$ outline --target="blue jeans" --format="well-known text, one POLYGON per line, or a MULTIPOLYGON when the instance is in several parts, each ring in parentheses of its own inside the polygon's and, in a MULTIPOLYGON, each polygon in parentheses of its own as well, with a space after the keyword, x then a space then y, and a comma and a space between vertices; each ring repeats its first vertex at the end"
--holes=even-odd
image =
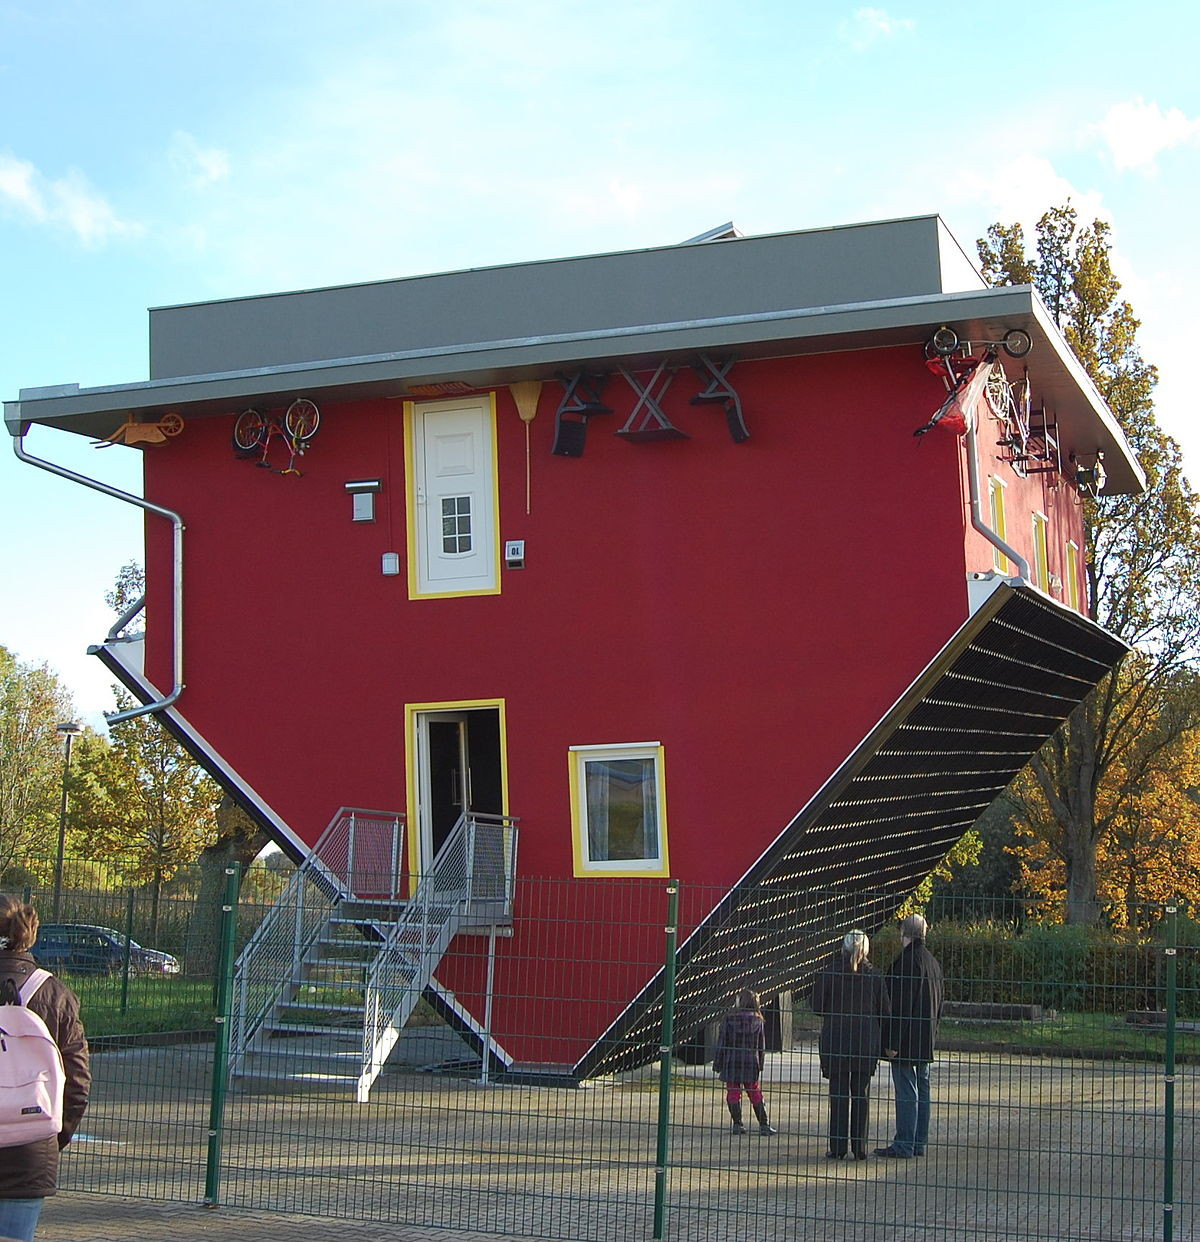
POLYGON ((898 1152, 905 1156, 923 1155, 927 1145, 930 1120, 930 1062, 892 1061, 891 1066, 895 1103, 896 1131, 891 1145, 898 1152))
POLYGON ((23 1199, 0 1199, 0 1238, 13 1238, 21 1242, 33 1242, 35 1228, 45 1199, 39 1197, 23 1199))

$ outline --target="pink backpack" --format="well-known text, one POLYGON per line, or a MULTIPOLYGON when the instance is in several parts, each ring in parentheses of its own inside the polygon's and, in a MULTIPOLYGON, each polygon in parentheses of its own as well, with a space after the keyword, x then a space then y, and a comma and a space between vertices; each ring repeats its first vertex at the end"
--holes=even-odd
POLYGON ((19 1004, 0 1004, 0 1148, 25 1144, 52 1137, 62 1130, 65 1073, 61 1053, 42 1018, 27 1008, 27 1003, 51 974, 40 968, 31 973, 18 993, 19 1004))

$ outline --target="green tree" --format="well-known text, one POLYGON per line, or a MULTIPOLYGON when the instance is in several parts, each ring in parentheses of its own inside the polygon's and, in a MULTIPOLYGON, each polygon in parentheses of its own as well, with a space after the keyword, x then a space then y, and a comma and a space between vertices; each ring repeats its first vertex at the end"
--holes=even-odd
POLYGON ((984 274, 994 284, 1033 283, 1118 421, 1148 478, 1143 494, 1083 500, 1089 601, 1093 618, 1136 648, 1136 655, 1103 681, 1031 762, 1028 780, 1016 782, 1009 795, 1017 820, 1062 862, 1068 922, 1096 923, 1102 915, 1097 873, 1097 847, 1130 808, 1129 797, 1101 796, 1118 771, 1137 771, 1142 786, 1176 779, 1173 736, 1200 723, 1194 696, 1179 694, 1180 674, 1200 653, 1200 526, 1196 496, 1183 476, 1180 446, 1157 425, 1152 404, 1157 371, 1142 359, 1136 338, 1139 323, 1111 268, 1110 226, 1100 220, 1082 228, 1070 203, 1044 213, 1037 226, 1036 257, 1029 256, 1021 226, 994 224, 977 244, 984 274), (1142 728, 1146 719, 1170 720, 1174 731, 1142 728))
MULTIPOLYGON (((112 590, 105 595, 105 602, 119 616, 142 599, 145 592, 145 575, 143 567, 136 561, 131 561, 120 567, 112 590)), ((131 622, 131 629, 127 632, 133 634, 140 632, 142 628, 135 617, 131 622)))
POLYGON ((21 664, 9 650, 0 646, 0 875, 14 865, 54 854, 63 777, 63 741, 55 725, 73 719, 74 707, 70 695, 47 665, 21 664))
POLYGON ((269 841, 269 836, 263 827, 238 806, 232 797, 224 795, 215 808, 215 835, 199 855, 200 885, 188 924, 186 957, 189 974, 209 974, 216 964, 220 937, 220 919, 226 867, 236 864, 240 865, 243 886, 249 876, 248 868, 269 841))
MULTIPOLYGON (((81 757, 73 782, 77 841, 90 856, 118 865, 129 880, 151 887, 151 933, 157 932, 163 886, 181 865, 192 862, 216 834, 214 809, 221 793, 215 784, 152 716, 139 716, 113 726, 110 748, 81 757)), ((119 711, 133 705, 125 691, 114 687, 119 711)))

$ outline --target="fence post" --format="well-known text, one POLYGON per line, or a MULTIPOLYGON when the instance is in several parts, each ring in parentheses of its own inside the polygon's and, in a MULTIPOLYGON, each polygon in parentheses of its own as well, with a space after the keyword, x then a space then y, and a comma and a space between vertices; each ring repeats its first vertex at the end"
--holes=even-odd
POLYGON ((205 1192, 205 1205, 216 1208, 219 1204, 220 1167, 224 1112, 228 1083, 232 983, 235 957, 236 913, 240 883, 241 864, 234 863, 224 869, 225 881, 217 977, 217 1011, 215 1021, 215 1042, 211 1086, 205 1192))
POLYGON ((1173 1234, 1175 1134, 1175 1044, 1177 1009, 1177 918, 1178 902, 1166 906, 1165 989, 1166 1024, 1164 1062, 1164 1130, 1163 1135, 1164 1157, 1163 1182, 1163 1242, 1171 1242, 1173 1234))
POLYGON ((655 1180, 653 1237, 660 1240, 664 1235, 666 1184, 669 1149, 670 1099, 672 1069, 673 1029, 675 998, 676 960, 679 902, 679 883, 671 878, 667 885, 668 905, 664 970, 662 1033, 660 1052, 660 1063, 655 1180))
POLYGON ((119 1011, 123 1014, 127 1012, 128 1004, 129 981, 131 966, 131 943, 133 927, 135 900, 134 889, 130 887, 127 894, 125 926, 125 940, 121 992, 119 1011))

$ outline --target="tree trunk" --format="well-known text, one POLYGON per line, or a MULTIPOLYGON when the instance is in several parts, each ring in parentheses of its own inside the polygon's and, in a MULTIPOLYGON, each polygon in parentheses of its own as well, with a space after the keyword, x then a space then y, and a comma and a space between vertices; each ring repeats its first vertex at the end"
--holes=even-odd
POLYGON ((1066 923, 1080 925, 1094 925, 1100 922, 1101 910, 1097 894, 1096 861, 1096 843, 1090 833, 1073 831, 1069 835, 1070 851, 1066 863, 1067 893, 1066 923))
POLYGON ((186 972, 193 976, 211 976, 215 971, 220 943, 221 916, 225 883, 225 868, 234 863, 247 867, 269 841, 269 835, 226 795, 218 805, 216 815, 219 832, 217 840, 203 851, 197 861, 201 872, 201 881, 189 922, 185 950, 186 972))

